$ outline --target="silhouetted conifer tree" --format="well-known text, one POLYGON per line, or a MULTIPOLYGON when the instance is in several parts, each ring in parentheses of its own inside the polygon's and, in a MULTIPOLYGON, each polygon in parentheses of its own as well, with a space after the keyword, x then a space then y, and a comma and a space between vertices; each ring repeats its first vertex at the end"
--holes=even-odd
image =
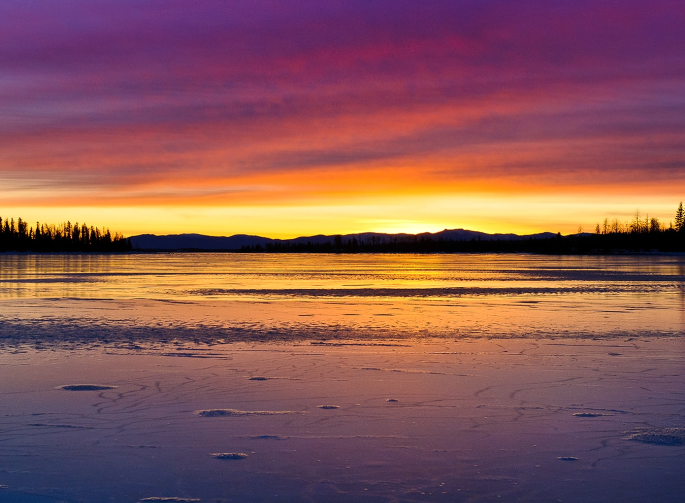
POLYGON ((683 208, 683 204, 681 201, 680 204, 676 212, 675 221, 675 230, 678 231, 682 231, 685 227, 685 213, 683 208))

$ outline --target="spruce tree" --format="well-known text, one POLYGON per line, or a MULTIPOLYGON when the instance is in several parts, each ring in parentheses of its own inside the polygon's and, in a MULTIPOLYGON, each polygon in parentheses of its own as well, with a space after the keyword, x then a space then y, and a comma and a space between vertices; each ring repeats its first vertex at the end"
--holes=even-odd
POLYGON ((677 210, 675 218, 675 230, 678 231, 682 231, 685 227, 685 214, 683 208, 683 203, 681 202, 677 210))

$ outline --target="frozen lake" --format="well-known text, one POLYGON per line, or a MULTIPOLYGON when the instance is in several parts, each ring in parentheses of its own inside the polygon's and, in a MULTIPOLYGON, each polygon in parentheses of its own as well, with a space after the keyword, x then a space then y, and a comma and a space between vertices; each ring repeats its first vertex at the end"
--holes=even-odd
POLYGON ((302 255, 162 254, 158 255, 0 255, 0 501, 13 503, 194 501, 569 502, 680 502, 685 488, 685 262, 684 256, 554 257, 516 255, 302 255))

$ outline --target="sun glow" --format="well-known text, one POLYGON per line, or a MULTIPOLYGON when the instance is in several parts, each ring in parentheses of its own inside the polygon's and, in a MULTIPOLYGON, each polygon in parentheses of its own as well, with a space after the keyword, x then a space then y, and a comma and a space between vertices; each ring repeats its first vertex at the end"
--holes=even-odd
POLYGON ((456 196, 394 196, 358 198, 352 201, 323 204, 319 202, 305 205, 286 204, 218 206, 183 205, 105 206, 38 207, 0 207, 0 217, 22 218, 33 226, 37 220, 43 223, 56 223, 69 220, 92 225, 105 226, 128 235, 147 233, 163 234, 192 233, 216 235, 250 234, 282 239, 319 234, 342 234, 366 232, 409 233, 433 232, 459 228, 489 232, 528 234, 547 231, 565 234, 576 233, 579 226, 590 231, 605 218, 630 221, 637 212, 659 218, 666 226, 673 217, 676 204, 670 200, 665 202, 660 198, 642 198, 638 207, 633 197, 617 196, 598 203, 593 195, 572 195, 567 197, 473 194, 456 196))

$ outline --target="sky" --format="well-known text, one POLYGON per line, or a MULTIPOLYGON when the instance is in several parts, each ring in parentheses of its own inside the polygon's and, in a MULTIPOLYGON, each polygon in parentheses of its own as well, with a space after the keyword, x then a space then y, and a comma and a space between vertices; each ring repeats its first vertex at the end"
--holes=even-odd
POLYGON ((447 228, 520 233, 589 230, 605 218, 627 221, 638 211, 668 224, 685 192, 685 4, 682 0, 427 1, 383 0, 165 0, 3 0, 0 4, 0 216, 53 223, 69 219, 110 228, 125 234, 197 232, 216 235, 244 233, 283 238, 322 233, 438 231, 447 228))

